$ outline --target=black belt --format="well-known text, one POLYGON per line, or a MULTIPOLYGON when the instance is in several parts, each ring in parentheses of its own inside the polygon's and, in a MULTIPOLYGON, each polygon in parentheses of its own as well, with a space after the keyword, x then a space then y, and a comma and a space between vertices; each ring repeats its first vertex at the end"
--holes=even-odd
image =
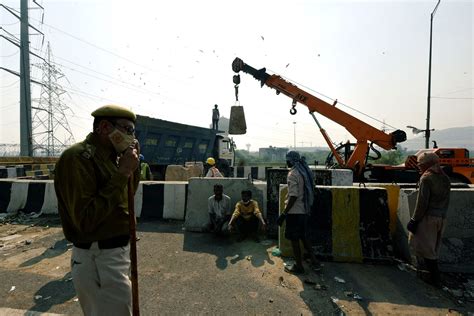
MULTIPOLYGON (((121 235, 123 236, 119 236, 104 240, 102 240, 98 241, 98 245, 99 249, 111 249, 121 247, 128 245, 130 237, 127 235, 121 235)), ((74 246, 78 248, 85 249, 90 249, 92 242, 88 242, 86 243, 73 243, 74 246)))

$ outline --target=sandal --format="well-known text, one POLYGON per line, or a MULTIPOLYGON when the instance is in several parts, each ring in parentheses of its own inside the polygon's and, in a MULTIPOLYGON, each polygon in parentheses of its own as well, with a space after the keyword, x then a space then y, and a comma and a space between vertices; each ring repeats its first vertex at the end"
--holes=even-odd
POLYGON ((305 272, 303 267, 299 267, 295 264, 294 264, 290 266, 285 266, 284 271, 288 273, 297 274, 301 274, 305 272))

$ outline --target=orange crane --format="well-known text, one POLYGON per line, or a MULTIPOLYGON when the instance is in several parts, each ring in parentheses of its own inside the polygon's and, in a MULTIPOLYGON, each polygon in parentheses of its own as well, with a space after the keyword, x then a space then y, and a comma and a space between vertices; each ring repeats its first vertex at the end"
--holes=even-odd
MULTIPOLYGON (((293 115, 296 114, 296 104, 300 103, 306 106, 318 126, 334 157, 337 161, 340 167, 353 169, 355 179, 362 179, 369 156, 370 149, 373 148, 373 143, 386 150, 395 149, 397 144, 406 140, 406 133, 401 130, 397 130, 391 133, 386 133, 360 120, 336 107, 337 100, 332 104, 326 102, 285 80, 280 75, 269 75, 264 68, 258 70, 246 64, 239 58, 235 58, 232 64, 232 68, 234 72, 238 73, 242 71, 251 75, 257 80, 261 81, 261 86, 265 85, 276 90, 277 95, 282 93, 292 99, 292 107, 289 112, 293 115), (353 149, 343 145, 346 149, 344 159, 334 146, 326 132, 321 126, 315 116, 314 111, 341 125, 356 139, 356 143, 353 149)), ((238 101, 238 85, 240 82, 240 75, 234 75, 234 82, 236 85, 236 97, 238 101)), ((230 124, 233 124, 233 120, 231 111, 230 124)), ((230 134, 232 129, 230 126, 229 132, 230 134)))

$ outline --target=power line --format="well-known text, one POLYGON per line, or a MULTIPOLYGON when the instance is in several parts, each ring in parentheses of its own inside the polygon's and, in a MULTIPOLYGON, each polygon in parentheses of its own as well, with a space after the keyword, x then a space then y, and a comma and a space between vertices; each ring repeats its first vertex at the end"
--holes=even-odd
MULTIPOLYGON (((378 119, 372 116, 358 110, 342 102, 338 101, 337 103, 339 106, 339 104, 348 108, 358 113, 378 122, 394 129, 399 129, 387 123, 386 122, 378 119)), ((286 77, 279 75, 286 80, 306 89, 309 90, 334 102, 336 100, 313 89, 297 82, 286 77)), ((272 71, 272 72, 276 73, 273 71, 272 71)))
POLYGON ((2 26, 10 26, 15 25, 21 22, 17 21, 12 23, 7 24, 3 23, 2 26))
POLYGON ((431 97, 433 100, 433 98, 436 99, 458 99, 463 100, 461 99, 468 100, 473 100, 474 98, 470 98, 456 97, 431 97))
MULTIPOLYGON (((180 81, 176 78, 174 78, 163 73, 157 70, 150 68, 149 67, 142 64, 136 62, 126 57, 119 55, 114 52, 83 39, 77 36, 64 31, 58 28, 43 22, 42 24, 56 31, 64 34, 79 41, 91 46, 102 51, 124 60, 130 63, 138 66, 149 71, 159 73, 166 76, 174 79, 175 80, 180 81)), ((35 20, 39 22, 36 18, 32 18, 31 19, 35 20)))
POLYGON ((16 50, 15 52, 9 55, 0 56, 2 58, 8 58, 13 56, 19 53, 19 50, 16 50))
POLYGON ((0 87, 2 89, 8 88, 14 85, 19 83, 20 80, 17 80, 13 82, 12 83, 5 86, 0 87))
MULTIPOLYGON (((157 92, 150 91, 146 89, 127 83, 126 82, 101 73, 90 69, 89 70, 104 76, 106 76, 113 79, 113 80, 121 82, 122 84, 98 77, 82 71, 66 66, 61 64, 55 63, 57 65, 71 70, 85 75, 100 80, 119 86, 136 91, 141 92, 145 92, 147 93, 161 96, 161 94, 157 92)), ((81 67, 88 69, 87 67, 82 66, 78 65, 81 67)))
MULTIPOLYGON (((440 95, 444 95, 457 93, 466 91, 470 90, 474 90, 474 87, 469 87, 471 88, 467 88, 451 91, 452 92, 447 92, 440 94, 438 94, 438 96, 440 95)), ((434 98, 433 96, 432 98, 434 98)))

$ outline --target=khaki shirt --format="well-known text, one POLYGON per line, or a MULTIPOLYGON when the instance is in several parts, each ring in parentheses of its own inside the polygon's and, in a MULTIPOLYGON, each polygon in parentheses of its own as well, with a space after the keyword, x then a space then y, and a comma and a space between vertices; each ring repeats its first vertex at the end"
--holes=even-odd
MULTIPOLYGON (((76 144, 64 151, 56 164, 54 184, 58 202, 58 208, 61 219, 64 234, 66 239, 74 243, 92 242, 129 234, 128 195, 127 186, 128 178, 118 172, 117 156, 113 149, 103 148, 99 143, 97 136, 92 133, 87 136, 85 141, 76 144)), ((134 177, 134 193, 138 186, 139 172, 138 167, 134 177)))
POLYGON ((450 197, 450 183, 449 179, 446 175, 442 174, 429 173, 427 174, 421 175, 419 189, 414 213, 412 218, 419 221, 426 215, 446 218, 450 197))

